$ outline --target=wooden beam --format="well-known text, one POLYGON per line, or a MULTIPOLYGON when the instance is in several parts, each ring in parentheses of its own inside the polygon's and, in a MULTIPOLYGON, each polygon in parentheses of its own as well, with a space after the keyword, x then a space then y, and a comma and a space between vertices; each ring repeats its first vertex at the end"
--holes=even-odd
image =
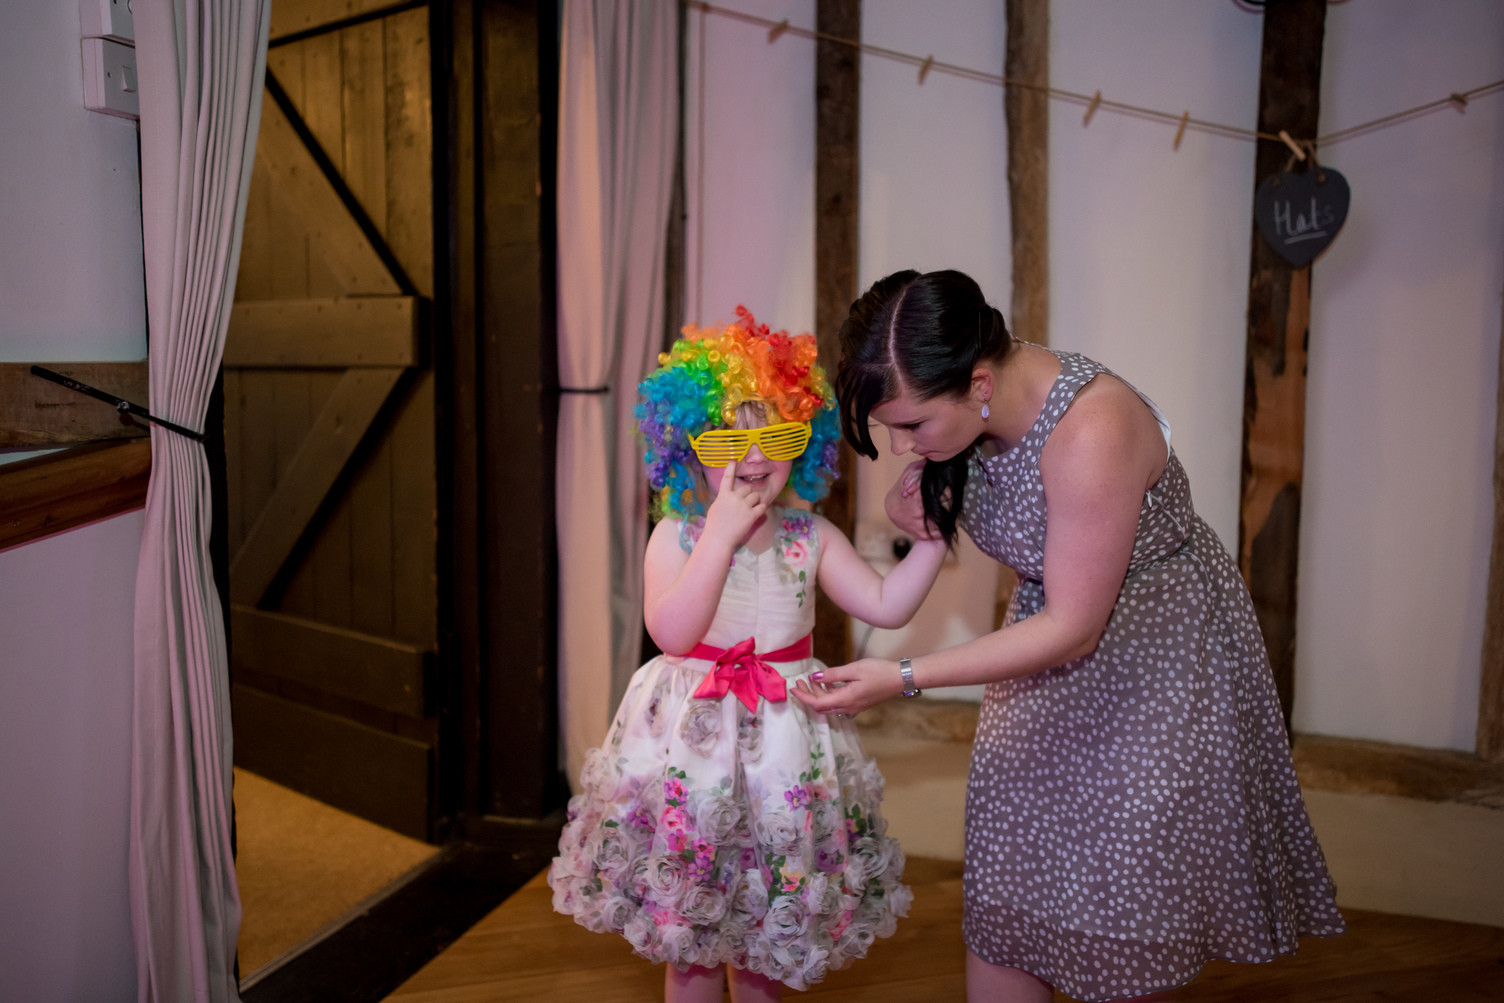
POLYGON ((475 24, 478 15, 472 0, 455 0, 434 9, 431 21, 434 63, 435 185, 442 203, 435 206, 434 372, 441 406, 436 410, 439 486, 438 592, 441 638, 436 676, 440 717, 440 747, 461 752, 440 760, 441 808, 461 826, 480 814, 485 797, 483 697, 486 617, 482 597, 485 510, 481 488, 479 417, 483 402, 477 377, 480 350, 478 242, 482 227, 477 149, 480 70, 475 24))
POLYGON ((148 435, 145 424, 123 416, 110 405, 30 373, 32 364, 40 365, 145 407, 148 399, 148 371, 145 359, 136 362, 0 363, 0 448, 40 448, 141 437, 148 435))
POLYGON ((260 603, 391 393, 404 370, 398 367, 348 370, 330 396, 286 469, 282 471, 275 489, 247 533, 231 562, 231 597, 234 602, 254 606, 260 603))
MULTIPOLYGON (((816 131, 815 226, 816 336, 822 365, 833 380, 839 357, 839 330, 857 296, 860 91, 860 51, 853 46, 822 39, 816 42, 816 131)), ((831 665, 850 661, 850 618, 821 592, 817 593, 814 653, 831 665)), ((838 478, 820 507, 821 513, 850 538, 855 527, 854 454, 844 441, 839 446, 838 478)), ((861 0, 817 0, 817 30, 821 35, 853 40, 861 39, 861 0)))
POLYGON ((276 191, 286 204, 295 208, 308 233, 313 250, 322 256, 343 292, 349 295, 394 295, 402 292, 396 279, 292 125, 277 101, 264 100, 256 156, 266 169, 276 191))
MULTIPOLYGON (((1252 246, 1247 335, 1239 557, 1270 657, 1275 682, 1288 725, 1293 700, 1298 548, 1304 438, 1307 345, 1310 311, 1310 267, 1293 270, 1261 237, 1249 214, 1252 246)), ((1258 128, 1264 134, 1316 135, 1326 0, 1284 0, 1264 6, 1258 128)), ((1282 169, 1291 154, 1279 141, 1259 140, 1256 149, 1255 189, 1265 177, 1282 169)))
MULTIPOLYGON (((1009 321, 1011 333, 1019 339, 1042 345, 1049 344, 1048 257, 1048 97, 1044 91, 1010 84, 1004 93, 1008 156, 1007 172, 1011 229, 1012 287, 1009 321)), ((1007 80, 1040 88, 1048 87, 1049 0, 1006 0, 1006 42, 1004 74, 1007 80)), ((994 630, 1002 626, 1018 579, 1015 572, 1005 564, 998 564, 993 621, 994 630)))
POLYGON ((1478 726, 1476 736, 1476 749, 1479 756, 1493 762, 1504 762, 1504 341, 1501 341, 1496 412, 1495 464, 1493 473, 1494 513, 1481 671, 1478 726))
POLYGON ((233 305, 223 364, 233 368, 282 368, 411 367, 420 364, 419 301, 416 297, 384 296, 301 300, 241 301, 233 305))
POLYGON ((413 5, 392 0, 298 0, 298 2, 281 2, 273 4, 270 14, 269 39, 273 44, 293 36, 304 36, 347 23, 358 23, 363 19, 379 16, 385 11, 405 9, 413 5))
POLYGON ((292 680, 325 692, 413 718, 426 717, 424 682, 428 652, 417 646, 284 614, 231 603, 232 670, 254 672, 261 676, 292 680))
POLYGON ((1293 741, 1293 757, 1303 787, 1346 793, 1378 794, 1423 800, 1468 803, 1496 808, 1504 807, 1504 764, 1459 751, 1415 747, 1369 741, 1301 734, 1293 741))
POLYGON ((462 149, 474 144, 473 205, 477 216, 461 225, 476 227, 465 240, 476 256, 455 262, 457 286, 472 290, 476 301, 455 305, 474 318, 473 342, 474 368, 460 372, 476 393, 479 535, 459 543, 480 551, 478 592, 467 600, 479 602, 481 656, 478 701, 464 706, 480 730, 477 767, 482 779, 477 815, 543 819, 569 797, 558 762, 557 648, 557 555, 554 538, 558 350, 554 309, 554 251, 559 9, 549 0, 519 0, 509 3, 473 3, 474 74, 468 96, 474 132, 453 138, 462 149))
POLYGON ((0 550, 12 547, 144 506, 151 468, 151 447, 148 438, 125 442, 88 445, 0 466, 0 550))
POLYGON ((1049 146, 1048 97, 1042 89, 1048 86, 1049 0, 1006 0, 1006 33, 1005 78, 1040 89, 1007 85, 1004 95, 1007 132, 1009 205, 1011 225, 1012 288, 1010 325, 1013 336, 1038 344, 1048 344, 1048 150, 1049 146))

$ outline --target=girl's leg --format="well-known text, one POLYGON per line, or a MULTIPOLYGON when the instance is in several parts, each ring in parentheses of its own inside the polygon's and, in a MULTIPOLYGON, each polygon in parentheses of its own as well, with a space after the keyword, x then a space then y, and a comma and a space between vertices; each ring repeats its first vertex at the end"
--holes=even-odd
POLYGON ((680 972, 672 963, 665 966, 665 1003, 722 1003, 724 986, 724 971, 720 966, 713 968, 693 966, 686 972, 680 972))
POLYGON ((966 962, 966 989, 968 1003, 1050 1003, 1053 993, 1049 984, 1024 970, 988 963, 968 950, 966 962))
POLYGON ((782 999, 783 986, 781 982, 751 971, 730 966, 730 992, 732 1003, 775 1003, 782 999))

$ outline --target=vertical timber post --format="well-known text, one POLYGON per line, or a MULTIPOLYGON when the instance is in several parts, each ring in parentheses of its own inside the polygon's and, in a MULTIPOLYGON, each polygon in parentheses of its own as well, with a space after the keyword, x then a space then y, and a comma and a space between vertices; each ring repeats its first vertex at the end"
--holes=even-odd
MULTIPOLYGON (((1240 568, 1248 584, 1271 661, 1276 686, 1288 727, 1293 702, 1298 549, 1302 482, 1307 356, 1310 310, 1310 266, 1295 270, 1272 250, 1251 222, 1252 247, 1247 329, 1239 553, 1240 568)), ((1316 135, 1326 0, 1269 0, 1264 9, 1258 121, 1259 132, 1272 135, 1283 129, 1296 138, 1316 135)), ((1277 140, 1257 140, 1255 186, 1283 168, 1291 152, 1277 140)))
MULTIPOLYGON (((1049 0, 1006 0, 1006 43, 1004 76, 1009 83, 1004 92, 1008 158, 1007 172, 1011 229, 1012 291, 1008 320, 1013 336, 1039 345, 1048 345, 1048 178, 1049 114, 1047 94, 1040 88, 1048 87, 1049 0), (1014 82, 1033 86, 1014 86, 1014 82)), ((994 611, 994 629, 1002 627, 1016 582, 1016 573, 999 561, 994 611)))
POLYGON ((1485 628, 1481 672, 1479 714, 1476 742, 1476 754, 1485 761, 1504 762, 1504 342, 1501 343, 1493 484, 1494 490, 1494 514, 1489 577, 1485 613, 1485 628))
POLYGON ((1005 87, 1004 96, 1007 135, 1008 181, 1013 285, 1009 321, 1012 335, 1037 344, 1048 344, 1048 175, 1049 115, 1047 94, 1040 88, 1048 87, 1049 0, 1007 0, 1005 76, 1011 85, 1005 87), (1011 86, 1015 81, 1032 87, 1011 86))
MULTIPOLYGON (((858 193, 859 189, 860 51, 853 46, 822 39, 816 45, 816 162, 815 223, 816 333, 821 363, 833 380, 839 356, 838 332, 857 294, 858 193)), ((816 655, 832 665, 850 661, 849 617, 820 592, 817 601, 814 647, 816 655)), ((850 538, 854 528, 854 457, 849 445, 840 443, 839 477, 821 506, 822 513, 850 538)), ((817 0, 817 30, 823 35, 859 41, 861 36, 861 0, 817 0)))
POLYGON ((477 842, 554 841, 568 789, 558 768, 554 492, 557 383, 554 314, 554 198, 558 7, 555 0, 451 0, 440 6, 445 18, 442 50, 445 145, 442 240, 435 242, 444 283, 436 367, 446 388, 441 430, 450 466, 442 481, 449 528, 446 535, 448 652, 443 665, 448 716, 443 726, 463 744, 463 778, 444 787, 457 815, 455 832, 477 842))

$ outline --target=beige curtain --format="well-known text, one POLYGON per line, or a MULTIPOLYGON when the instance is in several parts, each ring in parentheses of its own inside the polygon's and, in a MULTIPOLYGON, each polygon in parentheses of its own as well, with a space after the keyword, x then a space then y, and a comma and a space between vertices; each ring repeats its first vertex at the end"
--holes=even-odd
MULTIPOLYGON (((231 854, 231 742, 227 658, 221 606, 209 566, 210 488, 204 448, 186 436, 152 426, 153 463, 137 579, 129 876, 140 1002, 238 1000, 233 970, 241 906, 231 854)), ((139 82, 142 197, 149 341, 150 411, 191 429, 202 429, 222 353, 232 299, 265 69, 269 5, 261 0, 133 0, 139 82)))
POLYGON ((557 513, 560 572, 560 701, 566 770, 575 784, 587 748, 601 742, 611 714, 640 655, 643 550, 646 538, 645 489, 633 415, 636 384, 654 367, 663 325, 664 256, 677 128, 677 53, 678 5, 657 0, 566 0, 563 11, 558 181, 559 363, 561 395, 558 436, 557 513))

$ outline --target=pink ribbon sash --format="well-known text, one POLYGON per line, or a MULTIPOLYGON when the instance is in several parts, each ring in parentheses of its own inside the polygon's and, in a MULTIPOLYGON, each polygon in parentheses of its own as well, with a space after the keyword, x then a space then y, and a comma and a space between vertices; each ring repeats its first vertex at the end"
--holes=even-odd
POLYGON ((685 657, 715 661, 715 668, 707 674, 693 694, 695 698, 720 699, 730 691, 751 711, 755 712, 760 697, 774 703, 787 700, 787 685, 785 679, 767 663, 796 661, 812 657, 812 635, 807 635, 800 640, 776 651, 759 654, 754 651, 754 638, 748 638, 726 650, 699 643, 685 657))

